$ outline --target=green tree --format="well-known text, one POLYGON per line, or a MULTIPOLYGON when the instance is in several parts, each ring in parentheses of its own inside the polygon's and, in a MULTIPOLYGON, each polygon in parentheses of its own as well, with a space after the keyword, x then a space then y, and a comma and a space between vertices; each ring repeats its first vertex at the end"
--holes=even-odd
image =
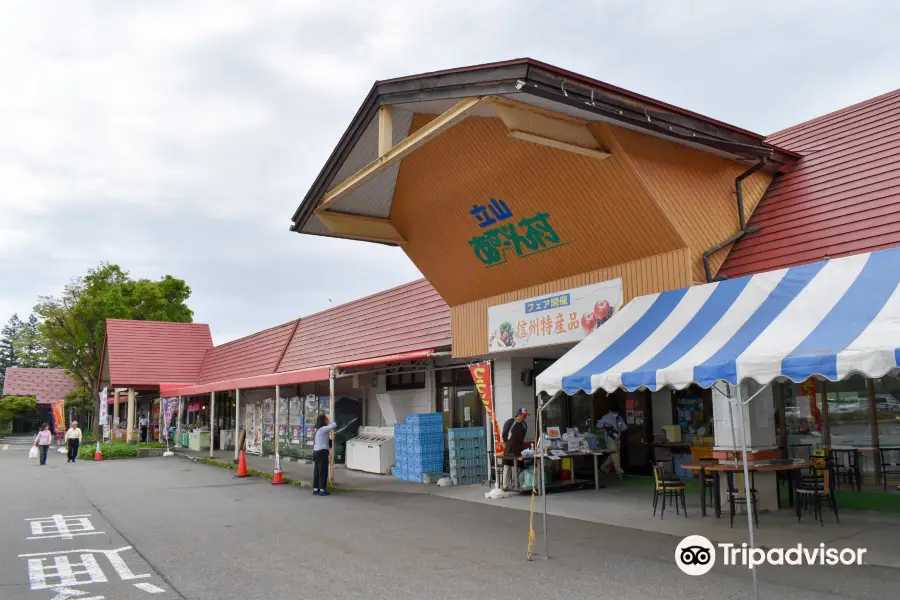
POLYGON ((26 396, 3 396, 0 400, 0 427, 4 427, 11 423, 13 419, 19 416, 36 410, 36 401, 34 397, 26 396))
POLYGON ((39 330, 39 322, 37 317, 33 312, 26 323, 24 323, 14 343, 14 350, 19 367, 32 368, 46 368, 50 366, 39 330))
POLYGON ((89 270, 86 275, 69 283, 58 297, 41 297, 34 310, 40 320, 39 329, 49 362, 63 368, 91 394, 95 414, 99 414, 99 377, 106 322, 108 318, 178 322, 192 322, 193 313, 186 303, 192 290, 184 281, 167 275, 157 281, 131 279, 128 273, 115 264, 102 263, 98 268, 89 270))
POLYGON ((15 367, 19 365, 19 361, 16 351, 16 344, 24 325, 17 314, 13 314, 5 326, 0 331, 0 389, 4 382, 6 369, 10 367, 15 367))
POLYGON ((82 423, 87 424, 86 418, 89 412, 93 410, 93 405, 92 390, 80 387, 73 390, 66 395, 64 399, 64 406, 65 414, 68 415, 73 412, 77 414, 82 423))

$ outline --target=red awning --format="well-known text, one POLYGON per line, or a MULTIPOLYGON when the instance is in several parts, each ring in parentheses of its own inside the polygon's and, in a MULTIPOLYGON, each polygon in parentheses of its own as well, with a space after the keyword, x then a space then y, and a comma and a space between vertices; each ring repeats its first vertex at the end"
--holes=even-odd
POLYGON ((343 368, 349 368, 378 365, 424 359, 434 354, 435 349, 429 349, 403 353, 349 362, 339 364, 338 367, 343 368))
POLYGON ((164 394, 169 391, 181 389, 195 385, 194 383, 182 382, 184 383, 160 383, 159 386, 160 392, 164 394))
POLYGON ((212 392, 227 391, 239 389, 262 388, 274 387, 276 385, 285 385, 321 381, 327 381, 329 377, 329 366, 312 368, 257 376, 238 379, 234 379, 170 389, 165 392, 169 397, 180 396, 187 396, 207 394, 212 392))

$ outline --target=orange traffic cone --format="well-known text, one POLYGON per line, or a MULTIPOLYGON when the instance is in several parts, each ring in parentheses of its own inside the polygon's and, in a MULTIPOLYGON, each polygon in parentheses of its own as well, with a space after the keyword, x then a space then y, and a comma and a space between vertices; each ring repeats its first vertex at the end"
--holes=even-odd
POLYGON ((281 470, 280 463, 280 457, 277 453, 275 456, 275 461, 274 474, 273 478, 272 485, 285 484, 281 470))
POLYGON ((94 460, 97 461, 102 461, 103 459, 99 441, 98 441, 96 445, 95 457, 94 460))
POLYGON ((245 451, 241 448, 239 455, 239 462, 237 472, 234 477, 240 478, 249 476, 246 465, 245 455, 245 451))

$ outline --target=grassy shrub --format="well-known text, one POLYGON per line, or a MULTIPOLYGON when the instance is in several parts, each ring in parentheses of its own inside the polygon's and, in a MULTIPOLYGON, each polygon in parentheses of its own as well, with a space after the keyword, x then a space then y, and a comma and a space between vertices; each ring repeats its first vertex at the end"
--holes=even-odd
MULTIPOLYGON (((139 443, 132 445, 122 442, 117 442, 108 444, 101 444, 101 449, 104 460, 112 460, 119 459, 136 458, 138 448, 165 448, 165 444, 153 443, 139 443)), ((82 444, 79 449, 78 458, 81 460, 94 460, 96 448, 96 444, 82 444)))

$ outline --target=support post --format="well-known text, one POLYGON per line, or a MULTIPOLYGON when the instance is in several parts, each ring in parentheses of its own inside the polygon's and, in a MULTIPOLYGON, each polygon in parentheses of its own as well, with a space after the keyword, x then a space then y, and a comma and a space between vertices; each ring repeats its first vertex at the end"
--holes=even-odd
POLYGON ((162 395, 160 395, 159 401, 159 422, 158 433, 159 439, 157 440, 161 443, 166 441, 166 437, 164 430, 165 421, 164 416, 164 404, 162 395))
MULTIPOLYGON (((334 421, 335 405, 335 374, 334 369, 332 366, 329 370, 329 418, 334 421)), ((329 434, 332 441, 332 448, 329 452, 329 484, 333 487, 335 482, 334 475, 334 448, 333 450, 334 430, 329 434)))
POLYGON ((782 458, 789 458, 790 456, 788 445, 788 431, 786 422, 784 384, 782 383, 773 382, 773 390, 775 406, 780 426, 777 432, 778 438, 778 444, 781 450, 782 458))
POLYGON ((114 389, 114 395, 113 412, 112 427, 110 433, 110 440, 113 441, 112 436, 112 429, 118 430, 120 422, 119 417, 119 412, 120 392, 118 389, 114 389))
POLYGON ((831 435, 829 411, 827 395, 827 383, 823 380, 820 384, 822 408, 821 410, 823 425, 823 446, 826 448, 830 448, 832 443, 831 440, 831 435))
POLYGON ((178 401, 178 409, 177 416, 176 431, 175 448, 179 449, 182 448, 181 441, 182 443, 182 424, 183 418, 184 398, 179 396, 178 401))
POLYGON ((280 407, 280 385, 275 385, 275 392, 274 415, 274 454, 279 458, 279 429, 280 423, 279 419, 280 407))
POLYGON ((538 420, 537 443, 540 447, 540 453, 539 460, 540 472, 536 475, 538 479, 534 483, 539 482, 543 503, 543 534, 545 545, 544 559, 549 559, 548 515, 547 514, 547 496, 544 457, 547 450, 545 446, 543 435, 543 418, 544 406, 539 403, 538 412, 538 420))
POLYGON ((867 386, 870 424, 871 440, 871 445, 873 457, 873 464, 875 483, 880 485, 882 482, 881 463, 878 421, 877 414, 877 409, 874 380, 867 378, 867 386))
MULTIPOLYGON (((753 513, 751 502, 752 498, 748 462, 745 430, 746 428, 740 385, 735 386, 737 405, 739 409, 741 422, 741 430, 742 434, 741 445, 744 479, 747 521, 748 524, 750 555, 752 555, 755 548, 753 513)), ((759 596, 757 576, 757 569, 751 569, 753 596, 754 600, 758 600, 759 596)), ((699 484, 703 485, 702 480, 699 484)), ((730 398, 728 403, 731 404, 730 398)), ((753 396, 748 401, 752 400, 753 396)))
POLYGON ((214 433, 215 429, 215 402, 216 398, 214 390, 210 395, 210 413, 209 411, 210 419, 210 445, 209 454, 210 458, 214 458, 215 437, 214 433))
POLYGON ((388 105, 379 106, 378 117, 378 123, 379 127, 378 134, 378 157, 382 156, 388 152, 393 146, 392 123, 392 107, 388 105))
POLYGON ((134 430, 135 412, 135 398, 136 394, 134 388, 129 388, 128 391, 127 417, 126 434, 126 440, 129 445, 135 443, 133 439, 132 440, 134 430))
POLYGON ((239 447, 241 423, 240 416, 240 389, 236 389, 235 394, 236 399, 235 404, 234 451, 234 458, 237 462, 239 458, 239 453, 240 449, 239 447))

